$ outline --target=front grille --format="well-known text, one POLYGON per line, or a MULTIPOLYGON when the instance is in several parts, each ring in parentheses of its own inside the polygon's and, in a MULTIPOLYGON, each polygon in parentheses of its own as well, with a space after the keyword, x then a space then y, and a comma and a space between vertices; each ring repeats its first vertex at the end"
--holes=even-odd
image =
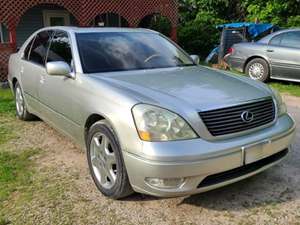
POLYGON ((240 167, 227 171, 212 175, 211 175, 207 177, 199 184, 197 188, 201 188, 213 185, 231 180, 251 173, 256 171, 260 169, 265 166, 277 161, 287 155, 288 151, 288 149, 286 149, 282 151, 253 163, 240 167))
POLYGON ((214 136, 218 136, 223 135, 244 131, 262 126, 274 121, 275 117, 275 106, 273 101, 270 97, 270 99, 263 100, 245 104, 231 107, 201 112, 199 114, 202 120, 205 124, 210 133, 214 136), (253 120, 247 122, 242 119, 242 114, 245 112, 250 112, 253 117, 253 120))

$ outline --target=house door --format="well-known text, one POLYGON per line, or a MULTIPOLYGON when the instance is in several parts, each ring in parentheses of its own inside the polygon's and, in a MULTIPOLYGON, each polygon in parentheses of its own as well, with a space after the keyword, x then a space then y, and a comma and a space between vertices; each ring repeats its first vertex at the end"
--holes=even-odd
POLYGON ((61 10, 57 11, 51 10, 46 10, 43 12, 44 20, 44 25, 45 27, 52 26, 69 26, 70 24, 70 15, 67 11, 61 10))

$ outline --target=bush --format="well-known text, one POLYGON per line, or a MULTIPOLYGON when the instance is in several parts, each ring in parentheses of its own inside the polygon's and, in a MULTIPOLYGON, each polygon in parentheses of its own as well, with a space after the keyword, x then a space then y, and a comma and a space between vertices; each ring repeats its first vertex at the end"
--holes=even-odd
POLYGON ((292 16, 288 18, 287 26, 290 27, 300 27, 300 16, 298 15, 296 16, 292 16))
POLYGON ((168 18, 158 15, 157 16, 153 16, 150 22, 149 29, 155 30, 169 37, 171 33, 172 26, 170 20, 168 18))
POLYGON ((217 18, 214 14, 207 12, 201 12, 197 14, 195 19, 184 24, 179 26, 178 33, 178 41, 181 46, 190 54, 195 54, 200 55, 202 59, 206 57, 215 45, 219 44, 220 38, 220 32, 216 29, 216 25, 224 23, 225 21, 217 18))

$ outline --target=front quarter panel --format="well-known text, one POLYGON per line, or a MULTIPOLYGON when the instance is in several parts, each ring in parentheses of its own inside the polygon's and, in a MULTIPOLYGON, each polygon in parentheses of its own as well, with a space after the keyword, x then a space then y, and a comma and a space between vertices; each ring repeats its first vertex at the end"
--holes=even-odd
POLYGON ((20 69, 20 61, 17 53, 13 54, 12 54, 9 59, 8 70, 8 80, 11 88, 12 88, 12 84, 13 78, 17 78, 19 81, 20 69))
POLYGON ((131 111, 132 108, 137 102, 133 96, 128 96, 128 94, 104 81, 96 81, 87 75, 81 74, 77 74, 77 83, 76 92, 73 92, 76 106, 72 109, 76 111, 73 115, 80 125, 81 129, 80 133, 81 137, 80 144, 85 147, 85 140, 84 135, 86 122, 90 116, 96 114, 101 116, 108 121, 117 137, 122 150, 127 151, 134 149, 141 149, 141 142, 138 136, 134 123, 131 111))

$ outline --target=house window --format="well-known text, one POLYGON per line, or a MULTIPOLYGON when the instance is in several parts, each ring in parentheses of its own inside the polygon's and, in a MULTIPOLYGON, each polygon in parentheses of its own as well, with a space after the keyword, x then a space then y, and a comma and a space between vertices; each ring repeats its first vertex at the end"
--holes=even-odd
POLYGON ((70 24, 70 15, 67 11, 61 10, 44 10, 43 12, 44 22, 44 26, 48 27, 49 26, 69 26, 70 24))
POLYGON ((97 27, 127 27, 129 26, 127 21, 121 16, 117 14, 113 13, 106 13, 99 15, 94 19, 94 23, 93 25, 97 27))
POLYGON ((8 43, 9 41, 9 32, 5 25, 2 23, 0 23, 0 43, 8 43))
POLYGON ((0 22, 0 43, 3 43, 4 41, 4 37, 2 28, 2 24, 0 22))

